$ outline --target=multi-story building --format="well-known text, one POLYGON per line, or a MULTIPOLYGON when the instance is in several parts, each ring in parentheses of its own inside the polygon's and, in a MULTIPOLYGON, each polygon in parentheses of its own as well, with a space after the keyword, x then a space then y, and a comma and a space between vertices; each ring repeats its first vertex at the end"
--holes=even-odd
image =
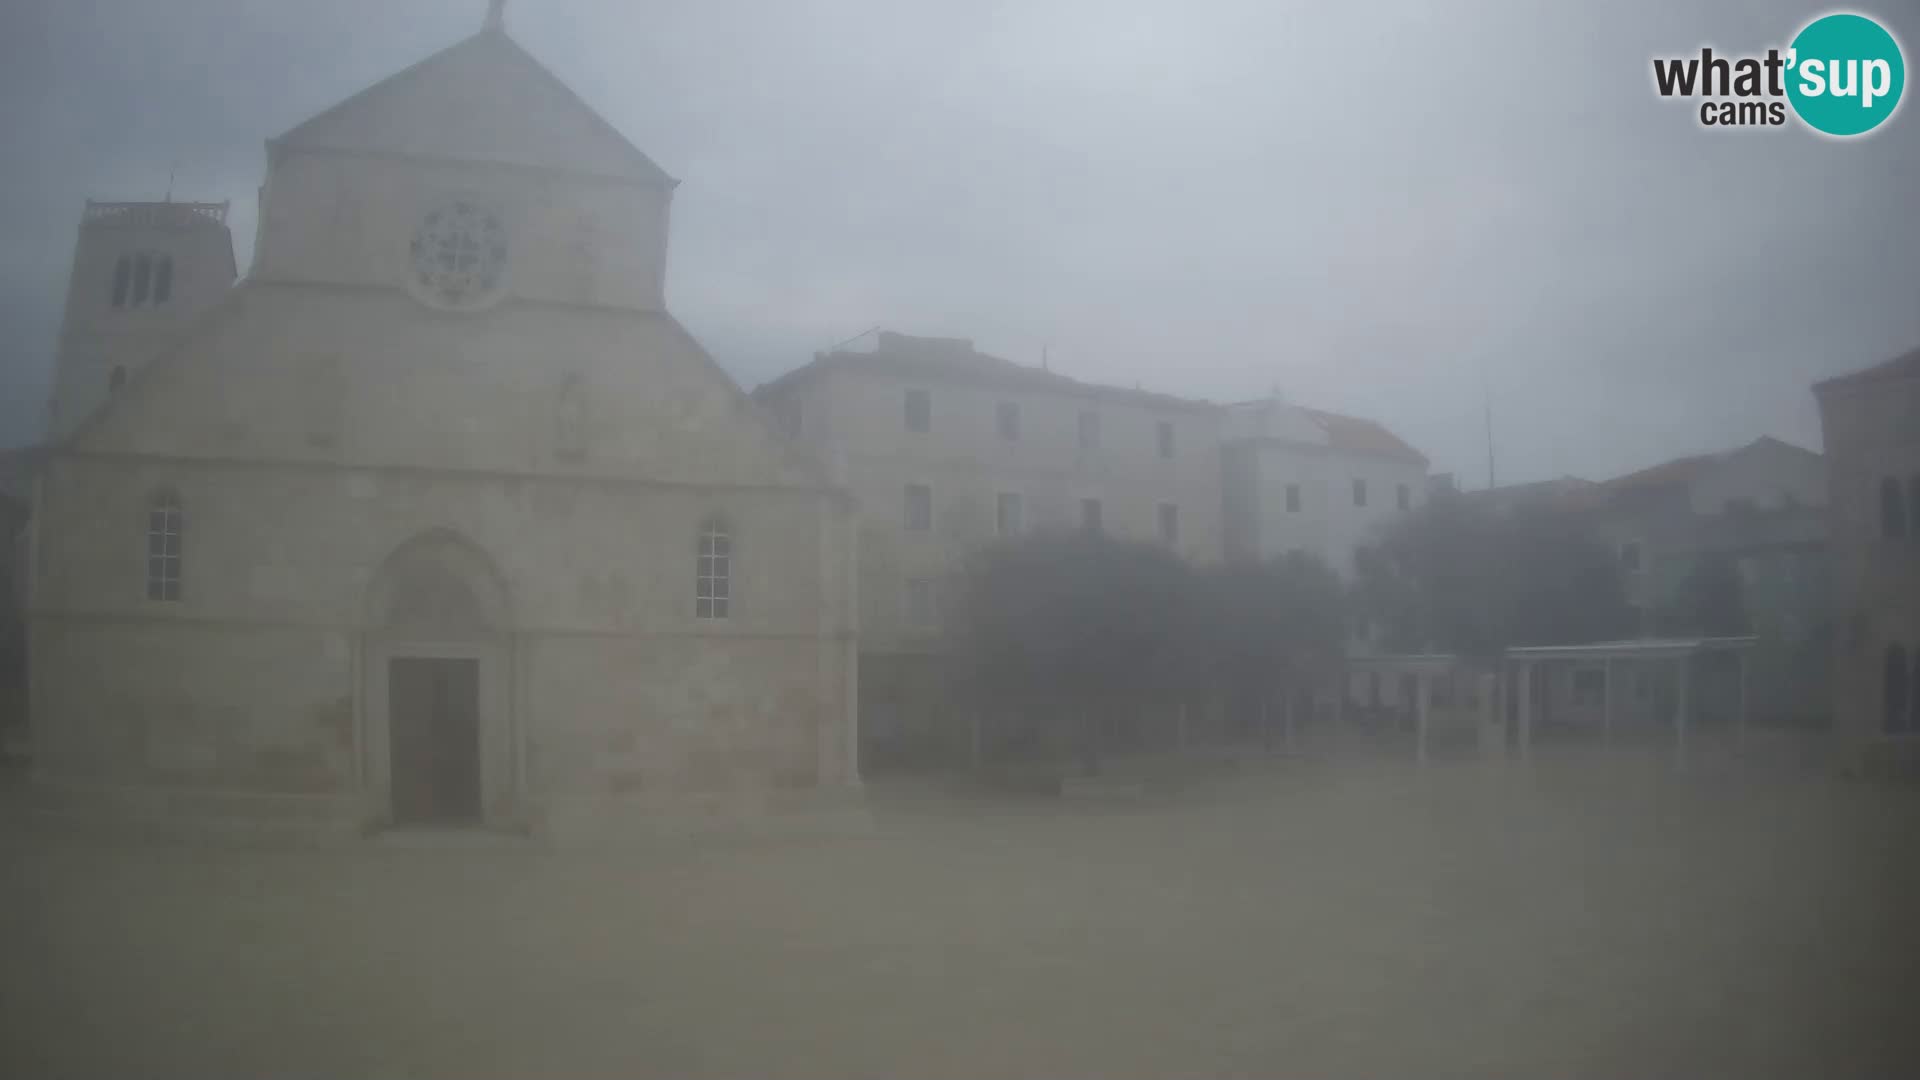
POLYGON ((54 388, 48 403, 48 438, 58 440, 99 410, 102 403, 162 352, 183 342, 202 314, 228 294, 238 275, 225 203, 164 202, 124 203, 88 201, 80 224, 66 310, 60 333, 54 388))
MULTIPOLYGON (((1768 614, 1752 609, 1754 602, 1777 601, 1777 607, 1809 617, 1822 608, 1827 471, 1820 454, 1767 436, 1732 450, 1677 459, 1608 481, 1579 501, 1594 511, 1599 534, 1615 548, 1629 602, 1639 613, 1639 630, 1648 634, 1700 629, 1675 624, 1686 616, 1678 610, 1690 577, 1709 559, 1728 559, 1742 578, 1752 618, 1768 614)), ((1787 627, 1796 634, 1810 630, 1805 626, 1787 627)))
POLYGON ((858 508, 862 729, 877 754, 903 740, 902 729, 920 734, 941 728, 940 636, 954 581, 968 554, 994 538, 1045 529, 1093 528, 1121 538, 1164 543, 1191 562, 1217 561, 1221 551, 1220 443, 1217 406, 1162 394, 1091 384, 977 352, 967 340, 916 337, 882 331, 870 351, 842 350, 822 355, 754 392, 788 432, 824 456, 836 481, 851 490, 858 508))
POLYGON ((1354 573, 1354 552, 1373 538, 1384 526, 1423 503, 1428 496, 1427 458, 1375 421, 1296 406, 1277 396, 1227 407, 1224 418, 1225 551, 1229 558, 1265 559, 1292 553, 1314 555, 1345 578, 1354 573))
POLYGON ((52 440, 35 457, 27 620, 33 765, 40 794, 58 803, 297 822, 346 831, 385 825, 459 824, 574 837, 689 810, 743 812, 789 799, 837 801, 855 788, 853 515, 819 463, 794 453, 667 309, 663 296, 673 179, 510 38, 496 4, 480 31, 270 140, 251 270, 239 285, 217 204, 89 204, 82 222, 61 341, 52 440))
POLYGON ((968 340, 914 337, 881 331, 870 349, 845 349, 822 355, 754 392, 786 431, 825 458, 834 477, 853 492, 860 524, 861 724, 864 742, 874 758, 940 752, 949 732, 940 635, 954 582, 968 555, 995 537, 1037 530, 1093 528, 1122 538, 1164 543, 1193 564, 1306 552, 1350 573, 1353 549, 1381 525, 1425 500, 1425 459, 1376 423, 1272 401, 1230 406, 1087 382, 977 352, 968 340))
POLYGON ((1831 498, 1828 508, 1834 603, 1833 710, 1844 753, 1858 765, 1912 771, 1920 767, 1920 349, 1872 368, 1827 380, 1813 387, 1821 413, 1831 498))
MULTIPOLYGON (((1747 670, 1751 717, 1764 722, 1801 722, 1823 714, 1827 695, 1826 470, 1820 454, 1768 437, 1732 450, 1680 458, 1601 483, 1570 477, 1470 493, 1468 497, 1500 514, 1527 510, 1578 516, 1615 554, 1626 599, 1635 614, 1629 631, 1640 637, 1749 633, 1757 637, 1747 670), (1717 605, 1706 574, 1724 573, 1717 605)), ((1629 709, 1649 705, 1664 689, 1632 672, 1629 709)), ((1574 667, 1567 686, 1584 685, 1595 695, 1601 669, 1574 667)))

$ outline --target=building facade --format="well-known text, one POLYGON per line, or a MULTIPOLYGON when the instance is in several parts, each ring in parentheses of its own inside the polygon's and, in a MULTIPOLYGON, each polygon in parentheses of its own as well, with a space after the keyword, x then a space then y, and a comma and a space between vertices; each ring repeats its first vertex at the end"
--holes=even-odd
MULTIPOLYGON (((1809 725, 1827 713, 1829 639, 1826 466, 1820 454, 1766 436, 1737 449, 1677 459, 1600 483, 1571 477, 1469 493, 1467 497, 1497 513, 1533 512, 1572 515, 1613 552, 1632 619, 1622 631, 1642 639, 1752 634, 1756 639, 1747 658, 1750 717, 1760 723, 1809 725)), ((1621 684, 1627 693, 1615 706, 1648 707, 1665 716, 1673 689, 1657 668, 1649 681, 1631 670, 1621 684)), ((1575 663, 1568 670, 1591 712, 1600 669, 1575 663)))
POLYGON ((862 729, 877 761, 945 755, 939 742, 953 732, 941 636, 967 556, 997 538, 1053 529, 1093 529, 1124 539, 1163 543, 1190 562, 1218 561, 1221 549, 1220 441, 1215 406, 1165 395, 1086 383, 977 352, 966 340, 914 337, 882 330, 869 348, 828 353, 756 390, 754 395, 784 431, 822 458, 859 507, 862 729))
POLYGON ((1355 550, 1373 541, 1382 529, 1427 501, 1429 489, 1427 458, 1374 421, 1301 407, 1278 398, 1232 405, 1224 409, 1225 549, 1228 558, 1263 560, 1294 553, 1313 555, 1346 580, 1355 574, 1355 550))
POLYGON ((1828 512, 1832 565, 1832 603, 1836 630, 1833 653, 1833 707, 1836 727, 1851 763, 1871 769, 1920 774, 1920 387, 1920 349, 1863 371, 1827 380, 1814 386, 1821 416, 1831 496, 1828 512))
POLYGON ((228 294, 238 276, 225 203, 97 203, 90 200, 82 216, 70 278, 67 303, 58 341, 54 388, 48 403, 48 436, 55 441, 68 435, 158 354, 179 346, 204 314, 228 294))
POLYGON ((1643 633, 1698 629, 1667 626, 1684 585, 1703 560, 1716 556, 1732 560, 1745 580, 1765 591, 1788 589, 1799 579, 1811 604, 1824 593, 1823 551, 1826 527, 1827 467, 1820 454, 1766 436, 1734 450, 1678 459, 1605 482, 1581 501, 1595 510, 1601 536, 1613 546, 1620 563, 1629 603, 1640 611, 1643 633))
POLYGON ((494 18, 478 33, 269 141, 257 246, 248 278, 233 288, 224 227, 208 209, 167 203, 88 206, 72 278, 50 443, 35 486, 28 618, 35 771, 49 798, 187 813, 258 813, 360 830, 386 824, 473 824, 567 838, 683 810, 740 811, 855 787, 855 518, 824 470, 777 435, 663 305, 671 179, 514 42, 494 18))
POLYGON ((969 342, 879 331, 870 346, 827 353, 753 392, 780 428, 827 461, 833 476, 852 491, 860 520, 861 720, 866 749, 874 765, 952 760, 967 734, 949 685, 942 634, 958 577, 969 555, 996 538, 1048 529, 1092 529, 1123 539, 1165 544, 1192 565, 1308 553, 1350 576, 1354 548, 1426 499, 1426 459, 1376 423, 1272 401, 1232 407, 1132 389, 1091 384, 980 353, 969 342))

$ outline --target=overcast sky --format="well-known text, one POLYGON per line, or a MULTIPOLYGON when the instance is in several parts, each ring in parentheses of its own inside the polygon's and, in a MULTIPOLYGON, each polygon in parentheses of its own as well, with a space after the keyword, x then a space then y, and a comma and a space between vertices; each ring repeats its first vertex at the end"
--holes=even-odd
MULTIPOLYGON (((1472 486, 1485 483, 1482 385, 1491 389, 1501 483, 1571 473, 1595 478, 1768 435, 1820 446, 1809 382, 1920 346, 1920 114, 1911 100, 1875 135, 1843 144, 1794 127, 1731 133, 1702 130, 1692 107, 1653 95, 1650 57, 1781 45, 1822 6, 1767 0, 1665 0, 1630 3, 1176 0, 826 0, 513 0, 506 12, 510 32, 676 178, 669 307, 748 388, 871 326, 973 338, 983 350, 1091 379, 1226 401, 1279 391, 1296 402, 1378 418, 1472 486)), ((8 243, 0 247, 0 446, 37 438, 76 227, 84 199, 158 199, 176 162, 175 198, 232 201, 240 265, 249 262, 265 139, 479 27, 486 0, 15 0, 0 7, 0 207, 8 243)), ((1860 7, 1893 28, 1915 64, 1920 14, 1909 0, 1860 7)))

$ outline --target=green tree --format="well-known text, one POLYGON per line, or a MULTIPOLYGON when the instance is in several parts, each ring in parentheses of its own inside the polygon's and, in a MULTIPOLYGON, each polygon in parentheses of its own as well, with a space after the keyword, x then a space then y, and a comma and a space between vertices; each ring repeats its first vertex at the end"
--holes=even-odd
POLYGON ((1204 572, 1193 594, 1190 645, 1196 652, 1182 668, 1188 680, 1225 691, 1258 710, 1266 737, 1271 739, 1278 718, 1271 709, 1288 695, 1304 690, 1336 669, 1342 654, 1347 617, 1344 593, 1336 576, 1319 561, 1297 553, 1261 563, 1231 563, 1204 572))
POLYGON ((1179 642, 1190 617, 1191 571, 1163 546, 1116 541, 1096 533, 1035 534, 982 549, 969 563, 963 577, 955 636, 961 666, 981 703, 1015 707, 1028 717, 1028 742, 1075 754, 1086 772, 1098 771, 1106 713, 1146 698, 1164 698, 1179 690, 1189 655, 1179 642))
POLYGON ((1354 594, 1356 612, 1391 651, 1436 650, 1489 659, 1513 645, 1579 643, 1626 636, 1634 631, 1632 615, 1612 552, 1590 533, 1587 523, 1577 513, 1551 508, 1521 508, 1497 514, 1463 495, 1441 496, 1395 523, 1376 544, 1359 553, 1354 594))

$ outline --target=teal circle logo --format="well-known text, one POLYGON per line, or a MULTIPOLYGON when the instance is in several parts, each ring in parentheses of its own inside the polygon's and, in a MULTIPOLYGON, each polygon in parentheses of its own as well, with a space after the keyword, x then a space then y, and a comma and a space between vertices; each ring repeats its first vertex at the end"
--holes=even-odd
POLYGON ((1787 96, 1798 117, 1814 129, 1831 136, 1847 137, 1867 133, 1883 123, 1897 108, 1904 86, 1904 60, 1898 44, 1891 34, 1874 20, 1857 14, 1840 13, 1823 16, 1804 27, 1794 39, 1789 51, 1787 96))

